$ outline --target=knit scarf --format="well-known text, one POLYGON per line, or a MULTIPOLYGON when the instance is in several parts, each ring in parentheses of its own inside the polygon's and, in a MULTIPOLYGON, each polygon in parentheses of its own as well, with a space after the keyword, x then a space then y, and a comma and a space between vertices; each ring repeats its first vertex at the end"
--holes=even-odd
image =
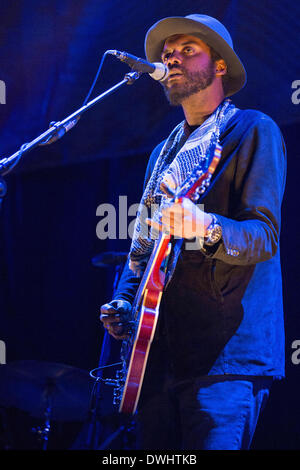
POLYGON ((136 275, 140 277, 154 246, 155 240, 159 235, 145 223, 145 219, 149 214, 152 219, 159 222, 161 209, 171 200, 161 189, 162 183, 174 190, 183 184, 196 165, 205 172, 213 156, 216 144, 227 122, 238 109, 232 103, 230 99, 225 99, 207 119, 195 130, 189 135, 188 127, 185 120, 175 127, 166 141, 159 155, 150 178, 142 196, 137 215, 129 256, 129 267, 136 275))

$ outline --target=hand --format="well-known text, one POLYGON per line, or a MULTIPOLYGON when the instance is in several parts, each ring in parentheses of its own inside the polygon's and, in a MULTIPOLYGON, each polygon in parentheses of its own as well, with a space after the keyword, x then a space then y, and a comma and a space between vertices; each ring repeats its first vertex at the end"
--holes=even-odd
POLYGON ((178 238, 190 239, 196 237, 204 237, 208 226, 210 225, 212 218, 210 214, 204 212, 188 198, 183 198, 178 202, 173 203, 162 210, 162 216, 159 224, 151 219, 146 219, 146 222, 156 230, 166 232, 178 238))
POLYGON ((109 334, 111 334, 114 338, 119 340, 124 339, 128 337, 128 333, 126 332, 126 328, 131 317, 131 305, 128 301, 122 300, 112 300, 112 301, 101 306, 101 311, 100 320, 102 321, 104 328, 106 328, 109 334))

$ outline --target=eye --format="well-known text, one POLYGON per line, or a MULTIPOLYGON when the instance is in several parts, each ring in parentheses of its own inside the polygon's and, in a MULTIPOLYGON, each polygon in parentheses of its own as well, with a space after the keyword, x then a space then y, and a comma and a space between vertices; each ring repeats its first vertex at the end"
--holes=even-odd
POLYGON ((164 53, 162 56, 162 62, 166 61, 171 56, 171 52, 166 52, 168 53, 164 53))
POLYGON ((183 50, 184 53, 189 54, 193 53, 194 51, 194 49, 190 46, 186 46, 183 50))

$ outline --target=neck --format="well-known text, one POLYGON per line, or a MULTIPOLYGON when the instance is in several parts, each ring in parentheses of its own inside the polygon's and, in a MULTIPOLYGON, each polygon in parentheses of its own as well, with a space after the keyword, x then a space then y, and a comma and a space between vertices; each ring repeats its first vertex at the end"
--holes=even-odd
POLYGON ((224 94, 222 89, 217 94, 216 92, 212 93, 210 89, 209 91, 210 86, 208 88, 190 96, 181 103, 186 120, 189 125, 193 126, 198 125, 200 126, 215 110, 224 99, 224 94))

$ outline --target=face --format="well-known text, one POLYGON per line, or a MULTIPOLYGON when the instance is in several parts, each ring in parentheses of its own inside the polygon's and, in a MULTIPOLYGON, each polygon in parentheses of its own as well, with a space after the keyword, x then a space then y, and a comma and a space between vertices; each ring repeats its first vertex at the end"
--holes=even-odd
POLYGON ((209 47, 197 37, 189 35, 177 35, 169 37, 165 42, 161 58, 163 63, 168 66, 169 72, 169 76, 162 84, 167 98, 172 105, 180 105, 186 98, 207 88, 213 81, 215 77, 215 64, 211 59, 209 47))

